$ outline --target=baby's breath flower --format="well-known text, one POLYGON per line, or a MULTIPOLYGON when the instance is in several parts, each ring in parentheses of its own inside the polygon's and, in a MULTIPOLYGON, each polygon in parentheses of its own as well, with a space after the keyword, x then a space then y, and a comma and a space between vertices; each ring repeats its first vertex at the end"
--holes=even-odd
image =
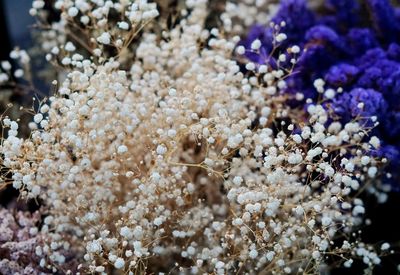
MULTIPOLYGON (((47 235, 47 247, 37 250, 43 257, 42 266, 51 265, 53 259, 62 259, 53 251, 62 245, 83 252, 78 256, 83 268, 91 272, 119 269, 125 272, 158 272, 158 268, 184 271, 189 262, 191 271, 219 274, 262 271, 280 273, 302 273, 309 265, 317 271, 328 255, 343 255, 343 251, 329 242, 333 237, 351 232, 366 210, 361 200, 354 200, 350 193, 379 173, 379 159, 371 156, 366 159, 362 154, 381 145, 378 138, 362 139, 372 130, 355 121, 345 123, 335 122, 321 102, 309 99, 307 110, 294 108, 282 93, 288 86, 285 80, 291 68, 277 68, 266 62, 244 61, 248 74, 243 73, 237 59, 245 59, 246 48, 239 45, 236 31, 252 23, 257 9, 248 4, 235 4, 228 2, 221 16, 221 29, 206 30, 207 1, 186 1, 186 8, 180 11, 183 17, 168 31, 162 31, 162 37, 144 26, 159 15, 156 3, 144 1, 69 1, 57 0, 53 7, 61 13, 60 22, 51 26, 52 40, 44 46, 51 57, 65 65, 66 79, 58 84, 56 94, 34 115, 29 138, 18 138, 18 123, 7 118, 2 121, 9 133, 0 146, 3 162, 22 198, 40 199, 48 211, 43 227, 47 235), (68 28, 69 24, 88 25, 89 38, 76 41, 68 28), (134 33, 142 30, 143 34, 130 49, 134 33), (237 13, 237 7, 243 8, 245 15, 237 13), (112 14, 117 14, 115 20, 109 20, 112 14)), ((379 263, 378 256, 350 242, 345 246, 350 256, 354 250, 369 263, 379 263)), ((293 46, 288 49, 280 49, 279 64, 294 63, 301 48, 293 46)), ((283 30, 287 23, 273 24, 276 47, 291 38, 283 30)), ((314 82, 315 89, 327 98, 333 98, 334 92, 325 89, 325 81, 317 78, 314 82)), ((252 54, 263 52, 261 40, 253 39, 250 46, 252 54)), ((24 52, 15 50, 10 57, 27 61, 24 52)), ((42 1, 35 1, 33 8, 41 15, 42 1)), ((260 1, 246 1, 260 7, 260 1)), ((303 94, 295 97, 304 99, 303 94)))

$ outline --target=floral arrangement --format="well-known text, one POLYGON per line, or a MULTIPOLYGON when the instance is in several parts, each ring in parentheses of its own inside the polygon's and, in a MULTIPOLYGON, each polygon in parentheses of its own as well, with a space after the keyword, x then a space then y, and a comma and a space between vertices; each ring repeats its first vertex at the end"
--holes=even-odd
MULTIPOLYGON (((394 183, 392 187, 397 187, 399 160, 399 127, 398 76, 400 51, 399 40, 399 12, 386 0, 369 0, 364 3, 357 1, 324 1, 321 13, 314 12, 308 7, 306 1, 284 1, 273 19, 275 23, 283 21, 287 23, 288 27, 284 29, 287 38, 285 45, 297 44, 304 48, 304 52, 298 65, 297 74, 291 76, 287 83, 288 87, 287 92, 293 94, 301 90, 304 96, 304 100, 309 99, 316 100, 320 94, 325 101, 326 108, 335 113, 340 121, 347 122, 361 117, 365 126, 372 126, 375 119, 379 120, 379 126, 374 128, 373 132, 381 139, 382 145, 376 152, 370 152, 377 156, 386 157, 390 162, 387 172, 389 172, 387 181, 394 183)), ((240 43, 246 48, 245 56, 252 61, 261 64, 275 62, 279 55, 272 59, 267 56, 271 51, 273 46, 272 37, 273 33, 272 29, 255 24, 250 31, 247 38, 240 43), (259 53, 251 51, 251 42, 257 39, 261 42, 259 53)))
MULTIPOLYGON (((21 121, 4 113, 1 118, 3 136, 1 140, 1 187, 18 189, 18 201, 36 202, 38 209, 32 214, 9 205, 0 210, 0 255, 6 255, 0 262, 0 272, 7 274, 168 274, 316 274, 342 266, 349 268, 359 260, 370 273, 383 257, 394 252, 384 240, 378 244, 365 243, 359 236, 361 229, 367 222, 364 197, 375 197, 383 204, 391 185, 395 189, 399 163, 397 82, 400 48, 398 44, 398 12, 385 0, 368 0, 364 5, 354 1, 318 1, 284 0, 278 3, 266 0, 231 1, 61 0, 52 1, 34 0, 29 14, 37 18, 38 38, 48 64, 57 70, 49 96, 34 101, 33 109, 21 108, 32 115, 28 131, 21 131, 21 121), (369 11, 371 19, 362 17, 369 11)), ((23 85, 35 92, 29 67, 31 59, 26 51, 17 48, 9 54, 12 62, 2 61, 1 85, 23 85)))

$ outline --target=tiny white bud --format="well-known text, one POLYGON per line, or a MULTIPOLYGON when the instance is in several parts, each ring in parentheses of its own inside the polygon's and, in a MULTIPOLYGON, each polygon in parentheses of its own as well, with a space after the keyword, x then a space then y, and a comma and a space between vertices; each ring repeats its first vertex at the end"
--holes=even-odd
POLYGON ((251 44, 251 49, 254 50, 258 50, 261 46, 262 45, 260 40, 258 39, 254 40, 251 44))
POLYGON ((120 145, 117 150, 118 153, 121 154, 126 153, 128 150, 127 146, 123 145, 120 145))

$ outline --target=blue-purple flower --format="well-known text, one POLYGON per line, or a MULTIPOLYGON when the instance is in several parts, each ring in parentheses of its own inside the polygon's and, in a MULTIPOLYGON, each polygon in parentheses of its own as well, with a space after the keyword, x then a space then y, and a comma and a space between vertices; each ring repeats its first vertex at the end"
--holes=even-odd
MULTIPOLYGON (((304 50, 299 58, 296 73, 287 79, 287 93, 292 93, 300 91, 305 95, 304 99, 310 98, 316 100, 319 96, 313 85, 314 79, 323 78, 326 83, 326 88, 343 89, 343 93, 339 94, 325 106, 331 107, 343 123, 361 117, 367 126, 373 126, 372 120, 366 118, 377 117, 379 124, 372 132, 382 140, 382 149, 381 156, 386 156, 391 162, 392 170, 400 170, 400 163, 397 159, 400 151, 400 10, 393 7, 388 0, 366 0, 364 4, 354 0, 326 0, 323 7, 317 11, 310 10, 304 0, 286 0, 281 3, 279 10, 272 21, 278 24, 283 21, 287 24, 282 30, 289 38, 282 43, 283 48, 298 45, 304 50)), ((254 26, 242 44, 246 47, 257 37, 262 41, 262 48, 261 55, 269 55, 268 50, 272 49, 272 30, 268 27, 254 26), (260 34, 267 34, 268 39, 260 39, 260 34)), ((262 59, 254 53, 245 53, 246 57, 255 62, 262 59)))

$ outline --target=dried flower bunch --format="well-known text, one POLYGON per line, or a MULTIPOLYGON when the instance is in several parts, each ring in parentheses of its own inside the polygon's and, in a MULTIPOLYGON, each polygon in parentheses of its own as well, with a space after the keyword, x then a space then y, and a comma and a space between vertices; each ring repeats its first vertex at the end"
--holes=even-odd
MULTIPOLYGON (((187 0, 175 25, 159 34, 146 22, 158 16, 157 5, 146 1, 56 0, 53 7, 61 11, 60 20, 52 23, 43 35, 48 38, 47 59, 58 62, 66 76, 63 81, 55 82, 57 93, 41 103, 30 124, 31 134, 25 139, 18 135, 19 123, 4 115, 1 121, 8 134, 1 140, 2 182, 19 190, 21 198, 39 200, 44 224, 36 229, 42 240, 34 245, 39 267, 48 272, 91 274, 179 273, 184 274, 230 273, 267 274, 318 273, 328 263, 351 265, 354 258, 361 258, 369 269, 381 262, 380 257, 388 253, 388 243, 379 248, 364 243, 352 235, 363 222, 364 205, 359 195, 368 184, 379 180, 384 159, 369 153, 380 148, 380 139, 373 134, 378 121, 366 125, 364 116, 345 121, 336 120, 321 100, 309 98, 305 108, 290 103, 293 99, 287 92, 287 79, 295 75, 301 51, 300 46, 284 44, 291 37, 283 31, 290 22, 273 23, 271 56, 279 55, 275 61, 260 64, 249 57, 242 58, 246 48, 238 45, 241 32, 254 22, 249 19, 259 5, 271 16, 276 6, 263 1, 244 1, 240 4, 228 3, 220 15, 221 27, 206 29, 209 12, 206 1, 187 0), (78 25, 88 38, 76 45, 68 40, 78 25), (66 260, 65 251, 76 254, 77 269, 66 260)), ((247 50, 258 56, 265 53, 261 39, 254 39, 247 50)), ((34 0, 31 13, 45 19, 44 1, 34 0)), ((323 80, 315 80, 313 89, 318 92, 324 89, 323 80)), ((299 89, 295 96, 300 102, 306 95, 299 89)))
MULTIPOLYGON (((377 156, 385 157, 390 160, 385 181, 391 183, 393 188, 398 189, 398 185, 400 166, 400 147, 399 143, 400 131, 399 94, 400 42, 399 38, 400 28, 400 19, 398 11, 388 0, 368 0, 364 1, 346 0, 327 0, 321 1, 319 9, 313 10, 309 7, 309 3, 304 0, 287 0, 282 2, 276 15, 272 18, 273 22, 285 21, 288 26, 283 30, 288 38, 285 42, 285 46, 298 45, 304 49, 298 62, 298 73, 291 76, 287 81, 288 86, 287 93, 294 94, 301 88, 306 98, 310 98, 314 100, 322 96, 325 100, 325 107, 336 113, 340 121, 347 122, 357 117, 376 117, 381 124, 372 131, 382 140, 382 146, 371 153, 377 156), (314 89, 314 81, 322 79, 321 85, 325 88, 318 91, 314 89)), ((272 36, 273 31, 269 26, 255 25, 249 32, 247 38, 240 43, 247 49, 243 54, 254 62, 264 64, 273 46, 272 36), (256 39, 260 40, 260 55, 251 52, 251 43, 256 39)), ((366 119, 365 123, 374 124, 366 119)))
MULTIPOLYGON (((40 213, 37 211, 32 214, 26 211, 19 211, 11 208, 0 208, 0 254, 1 258, 0 263, 0 274, 52 274, 44 268, 42 254, 47 252, 42 250, 42 247, 46 238, 47 231, 43 230, 39 232, 38 227, 40 223, 40 213)), ((70 268, 77 265, 73 256, 67 247, 60 250, 59 254, 53 254, 53 256, 62 259, 65 267, 58 269, 62 272, 67 270, 62 268, 70 268)))

